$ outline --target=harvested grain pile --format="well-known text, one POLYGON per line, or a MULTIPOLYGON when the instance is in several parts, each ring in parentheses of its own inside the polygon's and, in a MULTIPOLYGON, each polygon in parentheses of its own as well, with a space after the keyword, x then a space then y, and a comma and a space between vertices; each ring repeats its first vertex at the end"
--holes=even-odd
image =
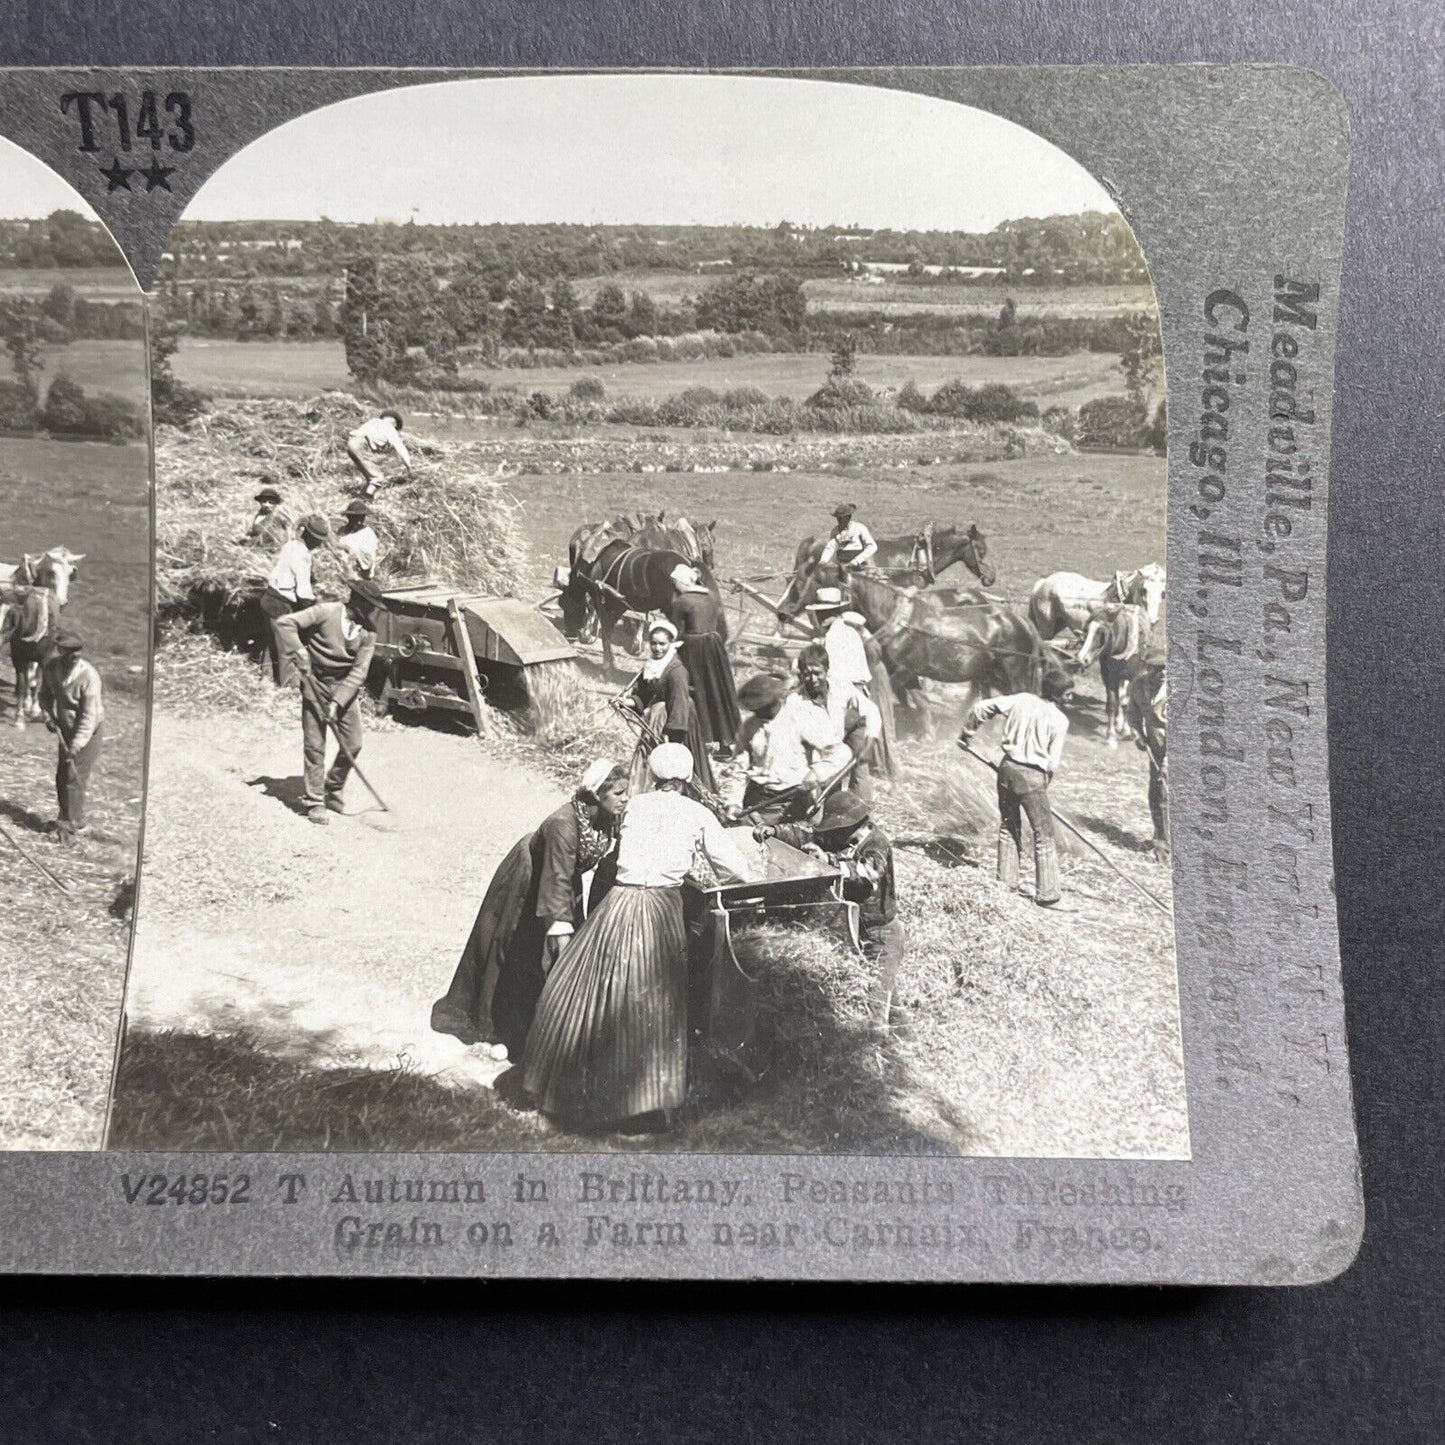
MULTIPOLYGON (((238 541, 254 513, 253 496, 262 473, 274 475, 292 520, 312 510, 335 520, 360 481, 345 452, 346 435, 371 412, 349 394, 329 393, 305 403, 277 400, 240 401, 182 427, 156 427, 157 588, 161 612, 193 611, 200 599, 238 600, 260 592, 272 560, 265 551, 238 541)), ((527 548, 516 522, 517 503, 502 484, 454 445, 407 436, 414 463, 410 481, 384 491, 373 507, 371 523, 380 538, 380 578, 425 577, 469 591, 512 596, 527 568, 527 548)), ((315 570, 319 595, 339 595, 345 584, 341 559, 318 551, 315 570)))

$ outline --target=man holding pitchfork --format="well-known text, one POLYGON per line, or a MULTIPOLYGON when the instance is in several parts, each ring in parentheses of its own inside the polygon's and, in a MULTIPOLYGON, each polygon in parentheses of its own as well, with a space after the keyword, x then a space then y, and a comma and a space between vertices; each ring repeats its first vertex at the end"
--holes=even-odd
POLYGON ((330 812, 344 813, 342 794, 363 742, 360 696, 370 668, 376 641, 374 618, 384 596, 377 584, 364 579, 353 582, 347 603, 321 602, 275 619, 274 627, 284 655, 299 673, 301 687, 305 791, 304 805, 311 823, 328 825, 330 812), (329 772, 325 766, 327 726, 333 727, 340 748, 329 772))

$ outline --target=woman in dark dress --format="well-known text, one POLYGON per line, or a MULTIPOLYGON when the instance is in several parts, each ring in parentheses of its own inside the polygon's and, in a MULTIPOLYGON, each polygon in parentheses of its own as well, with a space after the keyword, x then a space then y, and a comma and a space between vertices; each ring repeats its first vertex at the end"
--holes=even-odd
POLYGON ((627 799, 627 771, 603 760, 590 765, 575 796, 514 845, 492 877, 447 994, 432 1007, 431 1029, 453 1035, 470 1045, 481 1042, 504 1044, 513 1063, 519 1063, 547 971, 582 920, 582 879, 614 845, 618 820, 627 799))
POLYGON ((650 656, 628 690, 624 703, 640 714, 655 737, 642 736, 632 763, 631 786, 633 792, 649 791, 653 783, 646 760, 658 740, 681 743, 693 752, 697 781, 710 792, 715 786, 692 697, 689 674, 679 655, 677 627, 663 617, 649 624, 647 642, 650 656))
POLYGON ((741 721, 732 669, 726 649, 727 627, 723 606, 701 583, 699 573, 689 565, 681 564, 670 574, 677 592, 668 613, 679 630, 680 657, 688 672, 694 706, 698 716, 698 732, 711 748, 730 752, 741 721))

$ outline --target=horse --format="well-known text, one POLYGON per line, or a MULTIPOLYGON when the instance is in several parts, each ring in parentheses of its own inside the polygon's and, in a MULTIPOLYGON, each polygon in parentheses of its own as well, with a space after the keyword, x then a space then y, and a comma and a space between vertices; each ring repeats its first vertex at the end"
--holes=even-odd
MULTIPOLYGON (((877 539, 877 551, 868 566, 890 574, 895 581, 931 585, 942 572, 962 561, 986 588, 994 585, 997 575, 987 559, 987 540, 977 526, 936 528, 932 519, 927 519, 915 535, 877 539)), ((796 548, 793 578, 776 610, 781 620, 792 621, 805 608, 819 586, 843 586, 860 571, 846 572, 834 563, 824 567, 820 561, 828 536, 808 536, 796 548)))
POLYGON ((1131 572, 1117 571, 1109 582, 1099 582, 1074 572, 1055 572, 1039 580, 1030 591, 1029 619, 1046 642, 1064 631, 1084 632, 1096 610, 1103 606, 1118 604, 1140 605, 1145 608, 1151 627, 1158 622, 1166 588, 1165 568, 1152 563, 1131 572))
POLYGON ((609 672, 614 666, 613 635, 616 625, 628 611, 645 617, 651 612, 666 612, 676 593, 671 573, 684 562, 698 571, 700 583, 721 603, 720 591, 710 569, 699 561, 691 561, 675 550, 641 547, 631 540, 619 538, 608 544, 592 563, 581 562, 573 569, 568 588, 563 595, 564 623, 575 623, 590 609, 598 620, 604 667, 609 672))
POLYGON ((555 569, 554 582, 559 590, 564 632, 568 639, 589 641, 602 616, 593 605, 593 594, 587 582, 588 573, 594 573, 602 551, 620 541, 654 551, 675 553, 680 560, 710 572, 714 564, 714 542, 717 519, 704 525, 695 523, 684 515, 667 522, 664 512, 620 514, 609 521, 586 523, 576 529, 569 540, 567 567, 555 569))
POLYGON ((905 697, 919 694, 919 679, 966 685, 965 707, 987 696, 1039 691, 1049 664, 1043 644, 1031 623, 1017 612, 978 593, 974 602, 948 608, 926 591, 901 587, 869 569, 852 574, 852 604, 864 617, 898 694, 905 697))
POLYGON ((1115 603, 1101 607, 1089 621, 1076 663, 1081 671, 1098 659, 1105 692, 1105 715, 1108 747, 1116 748, 1120 737, 1129 737, 1121 703, 1121 695, 1145 668, 1145 655, 1151 632, 1147 609, 1141 604, 1115 603))
POLYGON ((15 728, 20 729, 41 716, 39 703, 40 669, 52 649, 59 626, 59 610, 68 603, 69 587, 85 554, 75 554, 62 546, 37 554, 26 554, 20 564, 0 564, 0 637, 8 640, 15 675, 15 728))

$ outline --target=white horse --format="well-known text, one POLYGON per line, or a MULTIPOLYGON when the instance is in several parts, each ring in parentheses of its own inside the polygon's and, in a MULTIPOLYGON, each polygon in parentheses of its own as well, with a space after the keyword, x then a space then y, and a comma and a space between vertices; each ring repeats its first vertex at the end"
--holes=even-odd
POLYGON ((26 554, 20 564, 0 564, 0 640, 8 641, 15 672, 15 727, 21 729, 41 716, 39 702, 40 668, 51 647, 58 628, 60 609, 68 603, 69 589, 86 554, 75 554, 63 545, 38 554, 26 554))
POLYGON ((1029 618, 1046 642, 1065 630, 1083 634, 1100 608, 1118 603, 1143 606, 1151 627, 1158 622, 1166 590, 1166 572, 1162 566, 1152 563, 1130 572, 1117 571, 1109 582, 1100 582, 1073 572, 1055 572, 1038 581, 1030 591, 1029 618))

